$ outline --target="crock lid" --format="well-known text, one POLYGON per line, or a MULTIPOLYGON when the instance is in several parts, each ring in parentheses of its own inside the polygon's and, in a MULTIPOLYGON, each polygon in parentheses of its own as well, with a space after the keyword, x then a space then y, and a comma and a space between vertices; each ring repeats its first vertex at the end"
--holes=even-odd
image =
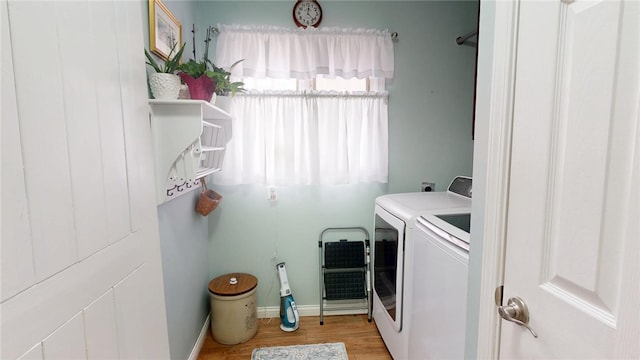
POLYGON ((234 296, 246 293, 254 289, 257 285, 257 278, 251 274, 241 273, 232 273, 220 276, 210 281, 208 287, 210 292, 216 295, 223 296, 234 296))

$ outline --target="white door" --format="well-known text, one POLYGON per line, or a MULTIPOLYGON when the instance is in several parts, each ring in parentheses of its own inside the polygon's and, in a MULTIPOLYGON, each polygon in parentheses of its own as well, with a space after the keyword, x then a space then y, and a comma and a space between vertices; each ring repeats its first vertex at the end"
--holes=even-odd
POLYGON ((1 359, 115 359, 160 359, 169 357, 153 174, 144 65, 141 3, 125 1, 1 1, 0 12, 2 105, 1 110, 2 204, 1 255, 1 359))
POLYGON ((530 317, 529 326, 538 334, 537 339, 523 326, 503 320, 501 328, 500 358, 640 358, 640 352, 640 149, 639 115, 640 97, 640 1, 556 1, 522 1, 519 5, 515 94, 503 306, 510 297, 520 297, 527 304, 530 317))

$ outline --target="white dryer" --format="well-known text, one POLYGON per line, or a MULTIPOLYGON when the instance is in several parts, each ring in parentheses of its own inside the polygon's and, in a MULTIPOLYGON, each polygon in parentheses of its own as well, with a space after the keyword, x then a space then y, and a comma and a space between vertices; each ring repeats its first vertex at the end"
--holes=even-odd
POLYGON ((412 305, 413 264, 420 260, 414 259, 413 229, 416 227, 417 219, 421 214, 432 211, 448 211, 456 209, 463 211, 470 211, 471 203, 471 178, 459 176, 454 179, 446 192, 425 192, 392 194, 380 196, 376 199, 375 212, 373 258, 373 316, 377 327, 390 353, 395 360, 409 359, 409 336, 413 314, 412 305))

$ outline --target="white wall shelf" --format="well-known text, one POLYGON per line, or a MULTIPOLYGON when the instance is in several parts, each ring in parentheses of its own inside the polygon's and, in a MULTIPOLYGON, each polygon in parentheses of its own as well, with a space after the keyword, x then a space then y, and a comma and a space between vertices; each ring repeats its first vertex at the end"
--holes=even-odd
POLYGON ((155 164, 156 191, 157 203, 160 204, 195 189, 199 188, 201 179, 220 170, 224 156, 225 146, 231 137, 230 126, 231 116, 226 112, 208 102, 200 100, 149 100, 150 108, 151 127, 155 164))

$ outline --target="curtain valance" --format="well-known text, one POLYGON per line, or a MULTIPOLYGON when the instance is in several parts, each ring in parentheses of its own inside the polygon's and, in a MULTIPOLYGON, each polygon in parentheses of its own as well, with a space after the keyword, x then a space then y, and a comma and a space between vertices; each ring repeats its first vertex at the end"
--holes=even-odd
POLYGON ((267 26, 223 25, 218 25, 219 34, 217 40, 215 64, 227 68, 239 59, 246 59, 232 69, 233 75, 239 77, 309 79, 321 74, 346 78, 360 78, 371 77, 392 78, 394 71, 394 55, 391 35, 388 30, 328 28, 317 29, 310 27, 306 29, 267 26))

